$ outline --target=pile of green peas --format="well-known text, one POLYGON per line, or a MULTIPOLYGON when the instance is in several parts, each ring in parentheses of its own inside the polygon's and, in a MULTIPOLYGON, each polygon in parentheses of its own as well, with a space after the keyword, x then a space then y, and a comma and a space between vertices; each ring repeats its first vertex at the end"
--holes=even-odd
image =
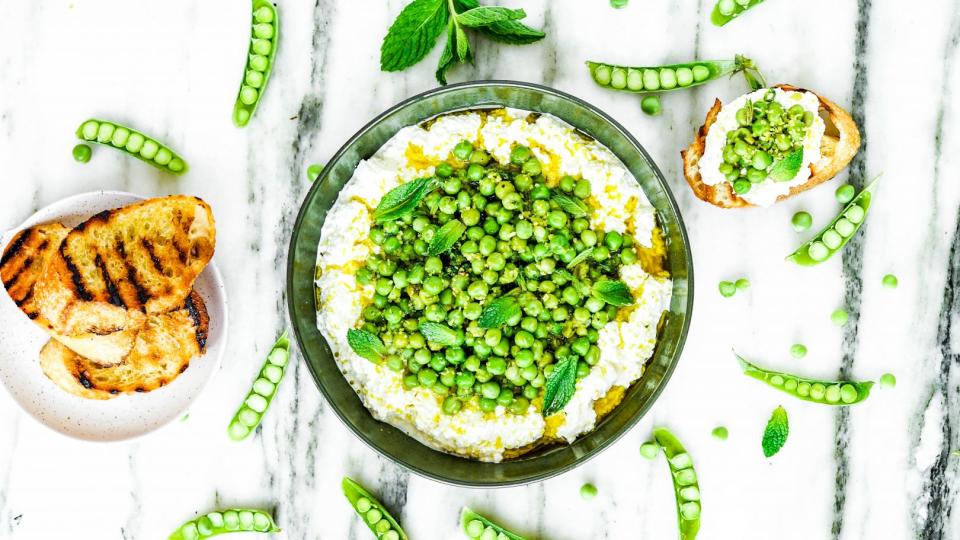
POLYGON ((599 360, 598 330, 617 317, 619 308, 592 294, 592 283, 602 279, 618 279, 620 265, 637 263, 635 241, 631 236, 591 228, 588 214, 574 215, 562 209, 553 196, 561 194, 582 203, 592 195, 589 181, 566 176, 549 188, 541 163, 527 146, 514 146, 507 164, 502 165, 467 140, 456 144, 449 159, 434 168, 438 189, 424 196, 415 209, 398 219, 371 226, 368 239, 379 248, 354 275, 359 284, 374 287, 373 302, 362 309, 362 329, 379 337, 386 347, 385 366, 402 374, 405 388, 427 387, 441 396, 443 413, 455 414, 471 401, 484 412, 494 412, 499 405, 516 414, 524 414, 541 394, 557 360, 570 356, 577 358, 577 377, 582 379, 599 360), (522 310, 500 327, 482 329, 477 320, 492 301, 509 293, 515 296, 522 310), (440 227, 456 218, 467 228, 451 248, 437 256, 428 256, 428 246, 440 227), (457 345, 429 342, 418 329, 425 322, 447 325, 457 336, 457 345))
POLYGON ((786 108, 775 100, 775 92, 770 88, 759 101, 748 100, 736 113, 736 119, 739 127, 728 132, 722 155, 723 160, 718 169, 732 185, 736 194, 744 194, 750 191, 753 184, 763 182, 774 164, 795 150, 801 149, 808 129, 814 123, 814 114, 798 104, 786 108))

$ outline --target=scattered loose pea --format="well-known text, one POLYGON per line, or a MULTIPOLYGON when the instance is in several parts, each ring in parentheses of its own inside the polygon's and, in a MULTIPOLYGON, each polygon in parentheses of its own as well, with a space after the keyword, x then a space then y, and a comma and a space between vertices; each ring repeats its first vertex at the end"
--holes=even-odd
POLYGON ((714 428, 711 433, 713 437, 719 440, 726 440, 729 435, 728 429, 723 426, 719 426, 714 428))
POLYGON ((654 441, 648 441, 650 442, 643 443, 640 447, 640 453, 644 458, 649 459, 655 459, 659 455, 660 451, 660 445, 654 441))
POLYGON ((626 6, 627 6, 629 0, 610 0, 610 4, 612 8, 618 9, 622 8, 626 6))
POLYGON ((92 152, 90 146, 83 144, 77 144, 73 149, 72 154, 75 161, 82 163, 87 163, 90 159, 92 152))
POLYGON ((718 288, 720 293, 724 297, 732 297, 736 293, 737 287, 734 282, 724 280, 719 282, 718 288))
POLYGON ((793 344, 790 348, 790 352, 793 357, 799 359, 805 357, 808 351, 806 346, 802 344, 796 343, 798 344, 793 344))
POLYGON ((811 214, 805 211, 799 211, 793 215, 791 222, 795 231, 800 232, 808 230, 812 224, 812 218, 811 214))
POLYGON ((881 388, 890 389, 894 388, 897 382, 896 378, 893 374, 889 373, 884 373, 879 380, 879 384, 881 388))
MULTIPOLYGON (((177 175, 181 175, 187 171, 186 163, 174 152, 170 148, 147 136, 130 128, 110 122, 97 119, 89 119, 81 124, 76 133, 77 137, 88 142, 93 142, 122 150, 127 154, 167 172, 177 175)), ((89 160, 92 150, 85 144, 79 144, 73 149, 74 157, 77 161, 84 162, 89 160)))
POLYGON ((849 184, 844 184, 835 189, 835 196, 838 202, 842 204, 846 204, 853 200, 856 193, 855 187, 849 184))
POLYGON ((244 74, 234 107, 233 116, 234 124, 238 127, 246 126, 255 112, 271 73, 277 48, 279 24, 275 6, 267 0, 254 0, 252 6, 251 40, 244 74))
POLYGON ((312 182, 318 178, 321 173, 323 169, 323 165, 315 164, 310 164, 307 169, 307 175, 308 179, 312 182))
POLYGON ((750 281, 746 278, 739 278, 741 279, 737 279, 735 283, 737 290, 745 290, 749 288, 750 286, 750 281))
POLYGON ((882 285, 887 288, 897 288, 898 284, 898 279, 895 275, 891 274, 885 274, 882 279, 882 285))
POLYGON ((580 496, 585 500, 591 500, 596 496, 598 492, 597 487, 590 483, 586 483, 581 486, 580 491, 580 496))
POLYGON ((841 308, 838 308, 832 312, 831 316, 831 320, 835 325, 839 326, 843 326, 847 324, 849 317, 849 315, 847 311, 841 308))
POLYGON ((661 112, 661 102, 659 97, 655 95, 651 95, 649 96, 645 96, 641 101, 641 108, 644 113, 651 116, 658 116, 661 112))

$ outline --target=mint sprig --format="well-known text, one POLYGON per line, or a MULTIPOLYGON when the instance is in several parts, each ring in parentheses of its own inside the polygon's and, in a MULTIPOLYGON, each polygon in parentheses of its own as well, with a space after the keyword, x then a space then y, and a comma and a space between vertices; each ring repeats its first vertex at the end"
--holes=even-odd
POLYGON ((510 44, 525 44, 537 41, 546 36, 543 32, 518 22, 527 15, 523 10, 494 6, 481 6, 477 0, 414 0, 401 11, 391 26, 381 45, 381 70, 386 71, 400 71, 417 63, 427 55, 446 28, 447 39, 435 73, 439 84, 446 84, 446 71, 458 63, 473 63, 473 54, 469 37, 465 29, 471 29, 493 40, 510 44))
POLYGON ((789 425, 787 412, 782 406, 778 406, 773 412, 763 434, 762 441, 762 447, 765 457, 769 458, 779 452, 786 442, 789 432, 789 425))
POLYGON ((571 399, 576 389, 576 375, 578 362, 576 356, 569 356, 561 359, 556 363, 552 372, 546 379, 546 384, 544 396, 543 415, 548 416, 562 410, 571 399))

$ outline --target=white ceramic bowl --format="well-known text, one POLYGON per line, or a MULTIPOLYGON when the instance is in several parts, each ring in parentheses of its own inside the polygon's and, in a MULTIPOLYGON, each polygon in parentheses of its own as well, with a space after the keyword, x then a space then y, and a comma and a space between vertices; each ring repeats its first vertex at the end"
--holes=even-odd
MULTIPOLYGON (((122 395, 106 401, 84 399, 65 392, 50 381, 42 372, 39 365, 39 351, 50 337, 24 315, 4 291, 0 293, 0 381, 17 404, 30 416, 53 430, 72 437, 94 441, 113 441, 134 438, 158 429, 182 415, 201 392, 218 369, 226 345, 227 323, 226 293, 220 274, 212 261, 196 280, 194 288, 204 300, 210 318, 206 354, 191 361, 188 369, 167 386, 145 394, 122 395)), ((0 236, 0 251, 18 230, 42 223, 58 221, 71 228, 94 214, 142 200, 142 196, 116 191, 96 191, 68 197, 39 210, 18 227, 0 236)))

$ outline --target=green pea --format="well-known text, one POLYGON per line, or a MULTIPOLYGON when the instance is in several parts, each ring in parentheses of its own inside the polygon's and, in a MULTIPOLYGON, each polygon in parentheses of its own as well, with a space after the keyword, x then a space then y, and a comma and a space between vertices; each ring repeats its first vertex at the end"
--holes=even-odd
POLYGON ((611 76, 610 86, 616 89, 622 89, 626 87, 627 83, 627 74, 625 69, 618 67, 613 68, 611 76))
POLYGON ((659 77, 660 87, 666 90, 674 89, 677 85, 677 80, 676 73, 673 69, 669 68, 661 68, 659 72, 659 77))
POLYGON ((735 285, 737 290, 745 290, 749 288, 750 287, 750 283, 748 279, 746 278, 741 278, 736 280, 735 285))
POLYGON ((580 496, 585 500, 590 500, 596 497, 598 491, 595 485, 588 483, 586 483, 581 486, 580 491, 580 496))
POLYGON ((898 284, 898 279, 895 275, 891 274, 885 274, 882 279, 882 285, 887 288, 897 288, 898 284))
POLYGON ((848 313, 843 309, 837 309, 832 312, 831 316, 831 320, 835 325, 839 326, 843 326, 847 324, 849 317, 848 313))
POLYGON ((467 161, 472 153, 474 148, 472 143, 466 140, 463 140, 454 146, 453 153, 456 158, 461 161, 467 161))
POLYGON ((727 440, 729 433, 727 428, 723 426, 719 426, 714 428, 711 433, 713 437, 719 440, 727 440))
POLYGON ((835 192, 835 196, 838 202, 842 204, 847 204, 854 198, 855 194, 855 187, 849 184, 845 184, 838 187, 835 192))
POLYGON ((645 89, 648 91, 657 91, 660 87, 660 83, 659 74, 657 70, 651 69, 645 69, 642 76, 644 84, 645 89))
POLYGON ((676 71, 676 76, 677 82, 679 86, 684 87, 688 86, 693 83, 694 79, 692 70, 688 67, 679 67, 676 71))
POLYGON ((601 86, 608 86, 611 81, 611 77, 612 67, 605 65, 595 65, 591 72, 595 82, 601 86))
POLYGON ((710 77, 710 71, 707 67, 703 65, 698 64, 691 67, 694 81, 699 83, 704 81, 710 77))
POLYGON ((255 54, 249 56, 248 63, 248 67, 256 71, 265 72, 269 66, 269 61, 267 57, 262 55, 255 54))
POLYGON ((656 116, 660 114, 662 109, 659 96, 655 95, 651 95, 649 96, 645 96, 641 101, 641 110, 646 114, 652 116, 656 116))
POLYGON ((804 357, 807 353, 807 348, 805 345, 797 343, 798 344, 793 344, 790 348, 790 352, 793 357, 799 359, 804 357))
POLYGON ((636 69, 629 69, 627 72, 627 86, 630 90, 635 91, 639 91, 643 90, 643 83, 642 70, 636 69))
POLYGON ((91 148, 85 144, 77 144, 73 149, 72 154, 75 161, 82 163, 86 163, 89 161, 92 154, 91 148))
POLYGON ((735 283, 728 281, 721 281, 718 288, 720 293, 723 297, 730 297, 734 295, 737 289, 735 283))
POLYGON ((82 124, 78 131, 79 131, 79 135, 83 140, 91 141, 96 139, 99 128, 99 122, 95 120, 88 120, 82 124))
POLYGON ((640 454, 647 459, 651 460, 656 458, 660 452, 660 445, 652 441, 644 443, 640 446, 640 454))
POLYGON ((881 388, 890 389, 895 387, 897 382, 896 378, 893 374, 889 373, 885 373, 880 377, 879 382, 881 388))

